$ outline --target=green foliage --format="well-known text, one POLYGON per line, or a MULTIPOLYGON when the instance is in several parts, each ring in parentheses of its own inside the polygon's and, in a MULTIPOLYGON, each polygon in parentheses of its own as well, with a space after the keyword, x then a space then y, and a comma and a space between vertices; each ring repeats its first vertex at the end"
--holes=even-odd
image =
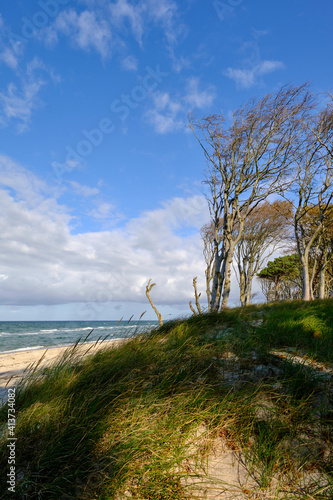
POLYGON ((263 292, 268 302, 279 300, 290 300, 301 297, 302 289, 302 269, 300 260, 298 254, 292 254, 274 259, 274 261, 269 261, 266 267, 257 274, 263 292))
POLYGON ((275 282, 275 283, 279 282, 283 278, 294 279, 300 276, 301 271, 301 267, 300 260, 298 254, 292 254, 284 256, 275 258, 274 261, 269 261, 266 267, 259 272, 258 275, 259 278, 267 279, 275 282))

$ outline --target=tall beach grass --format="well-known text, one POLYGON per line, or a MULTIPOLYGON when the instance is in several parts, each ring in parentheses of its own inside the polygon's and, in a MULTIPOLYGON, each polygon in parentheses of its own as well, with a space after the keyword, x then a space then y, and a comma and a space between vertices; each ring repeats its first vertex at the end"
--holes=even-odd
POLYGON ((227 499, 228 485, 221 475, 215 477, 210 472, 210 461, 220 440, 248 473, 247 482, 237 498, 333 498, 333 401, 332 380, 328 371, 333 359, 333 303, 327 300, 310 303, 294 302, 229 309, 220 314, 208 314, 166 323, 163 327, 134 337, 116 349, 105 348, 85 359, 79 356, 74 346, 50 368, 37 370, 20 383, 16 390, 16 493, 9 492, 6 475, 8 469, 7 424, 8 413, 6 404, 0 410, 1 439, 0 444, 1 498, 36 499, 80 499, 84 500, 131 499, 149 500, 201 498, 211 493, 227 499), (294 362, 297 355, 305 362, 294 362), (327 371, 318 368, 319 362, 327 371))

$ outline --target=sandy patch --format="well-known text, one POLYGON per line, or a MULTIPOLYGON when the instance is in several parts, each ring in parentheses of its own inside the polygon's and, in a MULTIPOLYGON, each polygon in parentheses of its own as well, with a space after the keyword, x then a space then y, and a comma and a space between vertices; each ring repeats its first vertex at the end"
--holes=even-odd
MULTIPOLYGON (((67 346, 65 347, 53 347, 17 352, 11 352, 0 355, 0 404, 6 400, 8 387, 15 386, 23 376, 25 371, 30 367, 35 366, 40 361, 38 366, 43 367, 50 365, 70 347, 67 346)), ((89 354, 92 354, 105 347, 116 347, 127 341, 126 339, 122 340, 115 340, 105 341, 102 343, 88 343, 77 346, 77 353, 83 357, 89 354)))

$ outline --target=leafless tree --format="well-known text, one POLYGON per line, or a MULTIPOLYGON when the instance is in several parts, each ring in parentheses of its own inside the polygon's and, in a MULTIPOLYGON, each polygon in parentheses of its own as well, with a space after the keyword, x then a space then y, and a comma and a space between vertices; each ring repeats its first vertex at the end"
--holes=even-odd
POLYGON ((309 267, 310 287, 311 297, 317 297, 322 299, 326 297, 330 288, 329 284, 330 278, 330 269, 333 257, 333 205, 326 207, 324 215, 318 206, 314 206, 309 208, 302 221, 302 225, 304 233, 304 239, 308 242, 315 232, 321 223, 321 229, 318 235, 309 251, 309 267))
MULTIPOLYGON (((240 291, 240 299, 242 306, 248 305, 250 303, 253 278, 263 266, 265 260, 279 248, 285 244, 290 232, 292 213, 290 202, 277 200, 271 203, 267 201, 261 203, 254 208, 249 214, 242 234, 236 247, 235 254, 235 259, 237 267, 236 276, 238 280, 240 291)), ((237 223, 234 230, 238 231, 237 223)))
MULTIPOLYGON (((293 192, 296 196, 294 222, 295 234, 298 253, 302 264, 303 276, 303 300, 310 300, 314 298, 313 287, 314 273, 317 266, 313 265, 311 274, 309 265, 311 250, 317 259, 319 247, 325 241, 326 223, 333 199, 332 183, 333 179, 333 107, 330 102, 325 109, 314 115, 303 120, 303 136, 297 151, 294 156, 294 162, 297 167, 297 171, 294 183, 292 184, 293 192), (312 219, 309 225, 309 217, 315 208, 317 212, 317 217, 312 219)), ((324 258, 324 264, 321 270, 321 288, 320 297, 324 296, 325 269, 326 265, 324 258)))
POLYGON ((203 150, 207 161, 206 182, 209 188, 208 202, 213 226, 213 259, 210 292, 210 310, 215 311, 227 307, 231 284, 231 267, 235 249, 243 234, 246 219, 254 208, 269 195, 277 191, 286 180, 299 127, 299 119, 308 109, 311 103, 311 96, 306 86, 297 87, 287 86, 275 94, 268 95, 260 100, 253 100, 243 107, 234 111, 232 124, 228 129, 224 128, 224 115, 214 115, 201 119, 190 118, 190 126, 203 150), (239 231, 234 231, 237 222, 239 231))
MULTIPOLYGON (((214 234, 216 238, 216 233, 213 221, 206 224, 202 227, 200 232, 203 242, 204 246, 203 253, 206 265, 205 273, 206 281, 206 291, 208 306, 208 311, 212 310, 211 309, 211 289, 213 277, 214 267, 214 256, 215 258, 214 249, 214 234)), ((220 243, 220 233, 218 230, 217 235, 219 245, 220 243)))

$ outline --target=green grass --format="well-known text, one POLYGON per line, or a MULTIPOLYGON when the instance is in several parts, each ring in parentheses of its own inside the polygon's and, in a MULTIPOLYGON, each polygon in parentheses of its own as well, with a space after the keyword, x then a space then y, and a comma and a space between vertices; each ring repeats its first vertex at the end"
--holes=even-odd
MULTIPOLYGON (((333 497, 333 454, 331 446, 333 439, 333 404, 331 379, 306 364, 293 364, 291 359, 275 356, 271 350, 291 348, 313 359, 324 362, 333 362, 333 302, 326 300, 307 304, 296 302, 229 309, 220 314, 205 315, 170 322, 153 332, 141 335, 116 349, 105 349, 84 360, 77 357, 75 348, 49 369, 34 373, 18 387, 16 395, 17 424, 16 429, 16 447, 17 485, 15 494, 7 492, 6 475, 2 473, 0 481, 1 498, 44 499, 120 500, 129 498, 147 500, 194 498, 194 487, 188 484, 188 477, 195 474, 199 483, 218 438, 223 438, 231 450, 235 450, 257 489, 253 495, 267 491, 267 496, 243 496, 247 498, 303 498, 320 499, 333 497), (314 471, 321 474, 324 482, 302 483, 302 478, 314 471), (193 463, 197 472, 193 474, 193 463)), ((0 471, 8 470, 7 425, 7 407, 0 408, 0 425, 3 429, 0 444, 0 471)), ((216 489, 224 488, 216 478, 216 489)))
POLYGON ((265 320, 261 332, 264 337, 265 342, 273 347, 282 347, 289 346, 304 350, 310 355, 319 360, 333 362, 333 313, 332 300, 319 300, 308 303, 300 301, 295 301, 287 303, 274 303, 262 308, 265 320))

